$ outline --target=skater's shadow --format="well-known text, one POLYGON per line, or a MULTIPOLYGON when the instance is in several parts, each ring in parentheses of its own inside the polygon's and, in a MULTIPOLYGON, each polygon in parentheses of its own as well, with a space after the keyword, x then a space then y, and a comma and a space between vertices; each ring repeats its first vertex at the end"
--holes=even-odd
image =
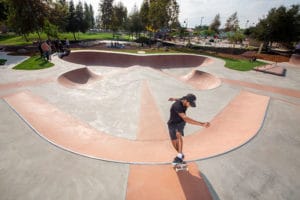
MULTIPOLYGON (((187 200, 200 200, 198 199, 205 200, 219 200, 219 198, 212 186, 208 181, 204 175, 199 172, 197 168, 195 169, 191 169, 188 171, 181 171, 177 172, 177 175, 183 191, 187 200)), ((191 164, 189 164, 189 168, 194 168, 194 166, 191 166, 191 164)))

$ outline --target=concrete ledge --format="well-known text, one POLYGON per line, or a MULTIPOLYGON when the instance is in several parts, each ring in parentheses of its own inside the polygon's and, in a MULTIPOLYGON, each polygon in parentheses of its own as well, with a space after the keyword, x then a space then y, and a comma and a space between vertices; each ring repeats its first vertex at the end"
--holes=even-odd
POLYGON ((285 76, 286 72, 286 69, 280 66, 278 66, 275 64, 271 64, 269 65, 262 66, 258 67, 255 67, 254 70, 257 71, 261 72, 275 75, 280 76, 285 76))

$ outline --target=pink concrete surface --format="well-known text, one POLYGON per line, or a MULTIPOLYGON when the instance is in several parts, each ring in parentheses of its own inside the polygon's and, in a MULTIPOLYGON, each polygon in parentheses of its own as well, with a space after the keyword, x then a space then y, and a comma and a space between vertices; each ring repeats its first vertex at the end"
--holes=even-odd
POLYGON ((78 87, 78 86, 91 83, 101 79, 101 76, 97 75, 91 71, 86 67, 85 68, 81 68, 70 71, 63 74, 58 77, 58 82, 63 85, 67 87, 78 87))
POLYGON ((165 124, 160 113, 155 101, 153 97, 146 81, 145 81, 142 86, 142 96, 140 112, 138 131, 137 136, 137 140, 146 141, 165 140, 169 138, 168 133, 168 132, 165 127, 165 124))
MULTIPOLYGON (((143 140, 130 140, 113 136, 97 130, 86 123, 60 110, 55 106, 49 103, 42 98, 27 91, 5 97, 6 102, 12 107, 43 137, 52 143, 64 149, 83 155, 94 158, 113 161, 131 163, 170 163, 176 152, 168 139, 160 140, 149 140, 149 137, 140 136, 143 140)), ((224 153, 238 147, 251 139, 258 131, 262 124, 268 103, 269 97, 262 96, 247 92, 242 91, 234 100, 211 121, 211 127, 197 132, 184 138, 184 150, 187 160, 195 160, 209 157, 224 153)), ((166 133, 165 121, 157 120, 153 126, 161 127, 156 130, 161 133, 166 133)), ((149 98, 150 94, 149 89, 144 88, 142 102, 147 102, 144 98, 149 98)), ((141 115, 142 119, 159 115, 155 113, 148 116, 141 115)), ((147 110, 144 103, 141 103, 141 112, 147 110)), ((149 126, 146 123, 145 127, 149 126)), ((154 101, 149 100, 150 103, 154 101)))
POLYGON ((189 163, 189 172, 181 171, 177 173, 175 171, 171 165, 143 165, 131 165, 129 173, 128 180, 126 196, 126 200, 149 200, 164 199, 181 200, 185 199, 192 200, 212 200, 211 196, 205 182, 201 176, 195 163, 189 163))
POLYGON ((256 67, 253 69, 256 71, 272 74, 280 76, 284 76, 286 71, 286 69, 282 67, 277 65, 278 64, 270 64, 268 65, 267 65, 256 67))
POLYGON ((299 90, 289 89, 277 87, 252 83, 244 81, 234 80, 229 79, 221 78, 222 82, 225 83, 229 84, 238 85, 245 87, 251 88, 259 90, 267 91, 270 92, 284 95, 293 97, 300 98, 300 92, 299 90))
POLYGON ((78 52, 73 52, 68 56, 64 57, 63 59, 69 62, 86 65, 101 66, 126 67, 134 66, 135 65, 152 67, 153 68, 176 68, 193 67, 197 67, 203 64, 212 62, 212 59, 206 57, 194 55, 180 54, 182 55, 137 55, 117 53, 108 52, 92 51, 76 51, 78 52))
POLYGON ((209 73, 197 70, 193 70, 193 71, 186 75, 179 78, 181 80, 191 85, 196 88, 201 90, 212 89, 217 87, 221 85, 221 80, 215 76, 209 73))
POLYGON ((49 77, 49 78, 38 79, 32 80, 21 81, 15 82, 10 83, 0 84, 0 91, 5 90, 20 88, 25 87, 38 85, 47 83, 55 81, 55 78, 53 78, 49 77))
MULTIPOLYGON (((77 51, 79 52, 74 52, 67 57, 64 57, 64 60, 75 63, 79 64, 90 65, 107 66, 122 67, 128 67, 138 65, 142 67, 145 66, 161 69, 164 68, 177 68, 204 66, 212 62, 212 59, 206 57, 194 55, 137 55, 114 53, 110 52, 90 51, 77 51)), ((208 73, 196 70, 188 74, 179 78, 179 80, 183 81, 191 85, 197 89, 204 90, 208 89, 212 89, 219 86, 221 83, 220 79, 208 73)), ((78 86, 78 83, 82 84, 86 84, 91 83, 86 80, 92 80, 90 75, 92 72, 80 69, 82 70, 74 70, 66 73, 60 76, 58 80, 62 84, 68 87, 74 87, 78 86)))
POLYGON ((290 63, 298 67, 300 67, 300 55, 298 54, 292 54, 292 56, 290 58, 289 63, 290 63))

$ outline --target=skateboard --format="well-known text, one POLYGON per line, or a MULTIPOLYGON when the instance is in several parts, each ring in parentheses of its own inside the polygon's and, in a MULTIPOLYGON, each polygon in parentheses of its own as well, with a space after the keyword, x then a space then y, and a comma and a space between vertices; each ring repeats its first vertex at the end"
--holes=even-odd
POLYGON ((188 167, 187 163, 180 163, 178 164, 173 165, 173 167, 177 173, 179 171, 185 171, 183 170, 188 171, 188 167))

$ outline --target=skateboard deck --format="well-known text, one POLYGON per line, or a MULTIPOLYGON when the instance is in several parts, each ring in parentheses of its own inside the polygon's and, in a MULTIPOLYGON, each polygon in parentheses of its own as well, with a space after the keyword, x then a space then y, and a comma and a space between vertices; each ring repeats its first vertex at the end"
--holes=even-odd
POLYGON ((188 167, 187 163, 181 163, 179 164, 173 165, 173 169, 174 168, 176 172, 181 171, 188 171, 188 167))

